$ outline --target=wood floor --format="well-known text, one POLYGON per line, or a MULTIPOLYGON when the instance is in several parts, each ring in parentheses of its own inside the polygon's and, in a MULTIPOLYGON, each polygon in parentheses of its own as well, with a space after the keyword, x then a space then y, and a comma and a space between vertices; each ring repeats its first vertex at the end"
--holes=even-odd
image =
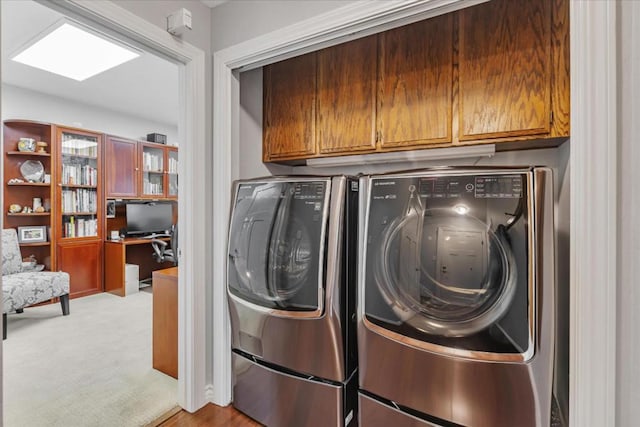
POLYGON ((182 410, 160 424, 159 427, 219 427, 252 427, 261 425, 238 411, 230 405, 226 407, 221 407, 208 403, 205 407, 192 414, 182 410))

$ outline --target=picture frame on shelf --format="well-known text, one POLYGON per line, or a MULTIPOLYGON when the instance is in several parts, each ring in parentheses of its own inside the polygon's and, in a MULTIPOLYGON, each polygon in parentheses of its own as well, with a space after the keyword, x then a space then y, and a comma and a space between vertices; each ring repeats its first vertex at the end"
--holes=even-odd
POLYGON ((18 229, 18 243, 36 243, 47 242, 47 226, 19 226, 18 229))
POLYGON ((107 200, 106 207, 106 218, 115 218, 116 216, 116 201, 114 200, 107 200))

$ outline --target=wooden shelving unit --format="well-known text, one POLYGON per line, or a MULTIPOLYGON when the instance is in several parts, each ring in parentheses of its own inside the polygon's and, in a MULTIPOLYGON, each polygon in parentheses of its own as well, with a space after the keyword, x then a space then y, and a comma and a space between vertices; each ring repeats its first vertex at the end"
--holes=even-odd
POLYGON ((102 199, 102 150, 103 134, 81 129, 56 126, 56 149, 59 155, 56 159, 55 172, 55 218, 56 250, 58 257, 58 269, 69 272, 71 279, 70 296, 83 296, 101 292, 103 288, 103 223, 104 219, 102 199), (77 263, 78 259, 84 259, 84 263, 77 263))
MULTIPOLYGON (((3 122, 3 152, 7 154, 3 158, 4 170, 4 228, 16 228, 24 226, 44 226, 51 230, 52 211, 24 213, 20 212, 14 213, 9 213, 9 206, 13 204, 23 206, 33 207, 34 198, 39 198, 42 204, 52 209, 54 197, 52 183, 38 182, 8 182, 14 178, 24 179, 19 168, 26 160, 34 160, 42 163, 46 174, 53 175, 54 155, 55 142, 54 125, 47 123, 19 120, 8 120, 3 122), (17 150, 19 139, 24 137, 46 142, 48 152, 44 153, 36 152, 23 152, 17 150)), ((50 241, 44 242, 19 244, 21 248, 28 248, 28 252, 23 251, 22 256, 35 255, 39 264, 44 264, 46 270, 56 271, 56 255, 53 243, 55 239, 53 233, 49 231, 50 241)))

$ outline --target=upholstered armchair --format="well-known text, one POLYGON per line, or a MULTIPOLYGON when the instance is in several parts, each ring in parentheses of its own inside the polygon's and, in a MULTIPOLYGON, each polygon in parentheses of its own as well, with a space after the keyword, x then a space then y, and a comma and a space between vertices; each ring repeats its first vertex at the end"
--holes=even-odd
POLYGON ((7 314, 12 312, 21 313, 25 307, 59 297, 63 315, 69 315, 69 274, 65 272, 52 272, 48 271, 32 272, 22 272, 22 258, 15 229, 4 229, 2 233, 2 280, 3 302, 3 340, 7 335, 7 314))

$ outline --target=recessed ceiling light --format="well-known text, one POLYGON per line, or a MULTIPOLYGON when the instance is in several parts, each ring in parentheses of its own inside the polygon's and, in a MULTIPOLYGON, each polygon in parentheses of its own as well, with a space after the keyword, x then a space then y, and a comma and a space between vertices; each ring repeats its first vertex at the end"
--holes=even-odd
POLYGON ((24 64, 79 81, 82 81, 140 56, 137 52, 130 48, 114 42, 65 20, 58 23, 37 37, 35 42, 30 43, 27 48, 14 55, 11 59, 24 64))

